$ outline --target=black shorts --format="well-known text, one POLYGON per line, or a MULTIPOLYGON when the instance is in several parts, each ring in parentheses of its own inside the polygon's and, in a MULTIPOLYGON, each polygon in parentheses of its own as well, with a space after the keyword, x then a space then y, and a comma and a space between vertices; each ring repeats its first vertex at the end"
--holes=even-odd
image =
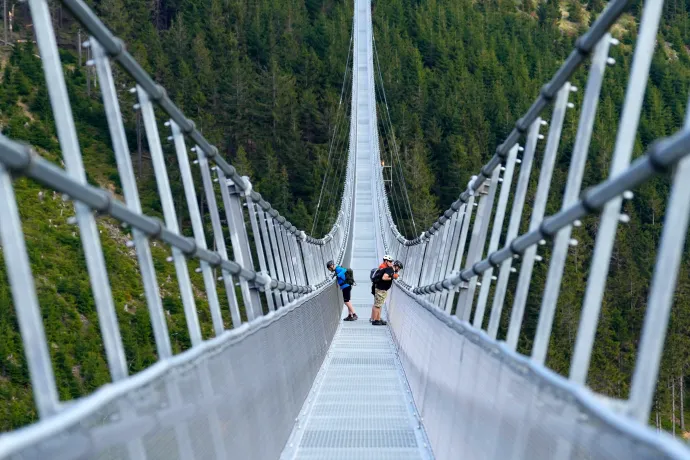
POLYGON ((343 297, 343 301, 345 302, 349 302, 351 297, 351 291, 352 287, 350 286, 347 287, 343 289, 342 288, 343 297))

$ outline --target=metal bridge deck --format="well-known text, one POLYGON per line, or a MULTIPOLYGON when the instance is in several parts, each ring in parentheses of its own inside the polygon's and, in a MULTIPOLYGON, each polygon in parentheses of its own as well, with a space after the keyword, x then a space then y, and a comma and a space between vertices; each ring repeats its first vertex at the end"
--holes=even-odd
MULTIPOLYGON (((371 325, 369 321, 373 297, 370 292, 369 271, 380 263, 382 255, 381 236, 375 224, 372 161, 378 142, 374 93, 371 6, 369 0, 355 0, 353 63, 353 101, 351 117, 351 144, 355 158, 355 198, 352 231, 352 255, 349 265, 354 271, 357 284, 352 290, 352 301, 359 317, 358 321, 341 323, 334 337, 327 355, 301 411, 281 458, 286 459, 353 459, 400 460, 427 459, 432 457, 408 384, 403 372, 389 328, 371 325)), ((347 314, 344 307, 342 317, 347 314)))
POLYGON ((395 347, 388 327, 372 326, 368 320, 371 309, 369 304, 355 305, 360 320, 352 322, 343 322, 336 333, 326 358, 300 414, 281 459, 355 459, 400 460, 427 459, 432 457, 423 428, 419 422, 411 394, 396 353, 395 347))

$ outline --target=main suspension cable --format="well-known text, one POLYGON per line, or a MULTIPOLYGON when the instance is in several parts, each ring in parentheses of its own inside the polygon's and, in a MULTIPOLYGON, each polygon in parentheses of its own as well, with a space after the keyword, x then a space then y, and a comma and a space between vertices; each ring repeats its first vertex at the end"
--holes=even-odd
POLYGON ((349 70, 350 59, 353 43, 353 33, 351 32, 350 42, 349 42, 346 66, 341 87, 340 98, 336 114, 336 119, 332 137, 330 142, 325 174, 323 179, 318 201, 314 216, 311 233, 314 234, 314 232, 318 218, 322 198, 324 189, 330 168, 330 162, 333 151, 333 146, 337 137, 341 110, 347 77, 349 70))
MULTIPOLYGON (((404 180, 404 173, 402 168, 402 164, 393 132, 392 120, 390 113, 384 86, 379 57, 375 41, 372 35, 373 49, 376 60, 378 73, 381 84, 381 90, 383 94, 384 103, 386 110, 392 135, 393 150, 400 169, 400 173, 404 180)), ((413 215, 407 190, 406 182, 404 182, 402 189, 404 193, 405 200, 415 234, 417 233, 416 226, 413 215)))

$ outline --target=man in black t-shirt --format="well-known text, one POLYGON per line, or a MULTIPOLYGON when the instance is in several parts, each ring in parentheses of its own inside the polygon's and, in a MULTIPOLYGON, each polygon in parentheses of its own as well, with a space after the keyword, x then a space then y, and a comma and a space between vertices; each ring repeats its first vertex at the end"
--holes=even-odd
POLYGON ((384 262, 385 268, 381 268, 381 275, 379 280, 375 285, 374 295, 375 301, 372 310, 372 325, 378 326, 387 324, 387 322, 381 319, 381 309, 387 296, 388 291, 392 284, 393 279, 397 278, 396 271, 393 266, 393 262, 391 256, 384 256, 384 262))

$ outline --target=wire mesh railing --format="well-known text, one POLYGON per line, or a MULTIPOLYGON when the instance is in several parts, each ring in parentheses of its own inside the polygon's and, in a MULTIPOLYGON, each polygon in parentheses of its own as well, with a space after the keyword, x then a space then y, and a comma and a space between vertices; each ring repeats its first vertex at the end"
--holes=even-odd
POLYGON ((0 436, 0 458, 18 460, 54 458, 69 459, 181 459, 278 458, 292 429, 294 422, 318 372, 339 322, 341 297, 335 284, 331 283, 326 288, 304 295, 300 300, 223 335, 207 340, 186 352, 158 362, 140 373, 113 385, 104 386, 69 409, 23 429, 0 436))
POLYGON ((113 35, 82 0, 67 0, 62 3, 91 35, 85 46, 91 48, 103 104, 124 198, 122 202, 108 191, 88 184, 75 123, 47 0, 30 0, 29 6, 65 170, 38 155, 32 148, 0 135, 0 235, 8 277, 26 357, 37 410, 42 421, 68 410, 60 401, 34 281, 36 274, 32 274, 12 179, 24 176, 65 195, 64 199, 73 201, 76 214, 72 222, 79 230, 109 371, 113 382, 126 381, 129 373, 97 223, 98 216, 109 216, 131 229, 132 239, 127 243, 136 253, 159 361, 171 360, 173 353, 150 243, 155 239, 170 247, 168 262, 173 263, 192 350, 203 343, 190 268, 203 275, 204 296, 208 303, 215 337, 222 337, 226 332, 220 305, 227 305, 234 330, 263 316, 286 306, 300 304, 332 282, 322 261, 330 259, 340 262, 345 257, 350 228, 354 175, 352 158, 347 161, 340 211, 331 230, 322 238, 314 238, 294 226, 255 191, 247 177, 241 177, 213 146, 126 50, 122 41, 113 35), (121 111, 122 100, 112 63, 116 62, 136 83, 130 91, 136 98, 150 152, 163 221, 143 213, 121 111), (173 196, 168 162, 160 136, 172 142, 184 196, 173 196), (177 219, 183 202, 186 206, 193 237, 184 236, 177 219), (201 190, 207 203, 208 217, 200 212, 197 190, 201 190), (190 262, 197 260, 198 267, 190 267, 190 262), (213 250, 206 246, 213 241, 213 250))
POLYGON ((609 404, 576 383, 552 372, 533 360, 512 350, 504 343, 498 343, 485 333, 460 320, 457 316, 449 316, 435 305, 400 286, 394 286, 388 312, 389 322, 415 403, 437 460, 458 458, 458 451, 471 458, 500 459, 544 459, 561 458, 584 459, 686 459, 690 457, 687 448, 666 433, 657 433, 627 417, 622 417, 612 411, 609 404))

